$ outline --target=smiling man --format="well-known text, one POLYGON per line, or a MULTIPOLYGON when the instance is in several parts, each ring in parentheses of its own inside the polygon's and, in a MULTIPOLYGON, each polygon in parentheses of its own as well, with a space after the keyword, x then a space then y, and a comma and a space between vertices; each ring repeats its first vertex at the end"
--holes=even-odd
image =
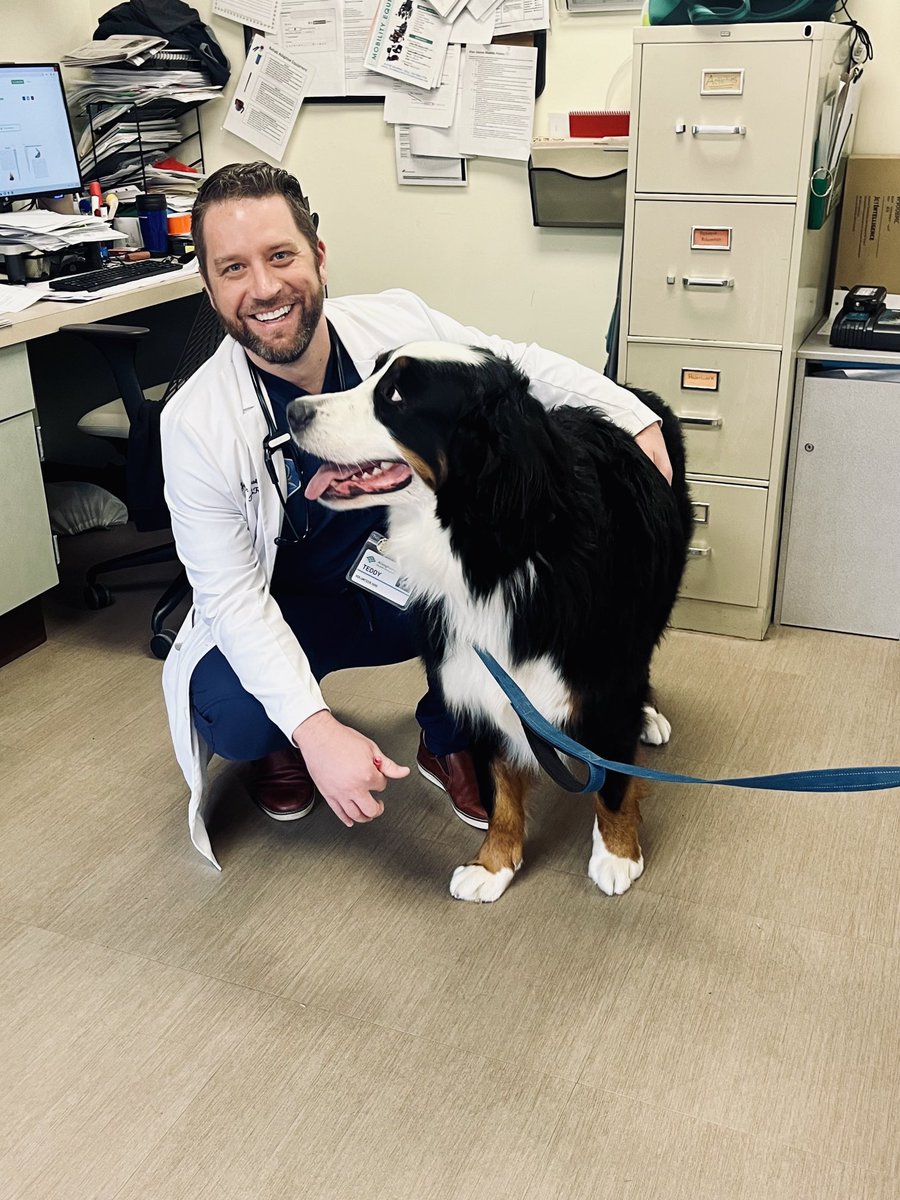
MULTIPOLYGON (((161 425, 166 491, 178 553, 193 587, 193 606, 164 666, 164 687, 176 755, 191 789, 189 820, 193 844, 215 864, 204 821, 207 763, 212 754, 252 764, 250 784, 255 800, 270 817, 284 821, 305 817, 320 794, 347 827, 381 815, 387 781, 408 775, 371 737, 336 720, 322 698, 318 681, 334 670, 399 662, 417 655, 418 638, 412 615, 347 581, 369 538, 384 529, 384 509, 368 507, 336 513, 306 498, 303 490, 322 464, 295 448, 287 435, 286 405, 299 395, 350 390, 368 376, 381 351, 410 341, 441 341, 485 346, 512 359, 529 377, 534 395, 546 406, 594 404, 630 433, 665 474, 672 475, 655 413, 603 376, 542 348, 490 336, 427 307, 416 295, 400 290, 326 301, 327 255, 296 178, 262 162, 224 166, 203 183, 193 210, 193 233, 204 286, 230 336, 165 407, 161 425)), ((447 793, 456 814, 472 826, 487 828, 487 815, 465 735, 448 712, 432 681, 415 712, 422 731, 416 764, 423 775, 447 793)), ((389 472, 367 463, 367 489, 393 486, 389 472)))

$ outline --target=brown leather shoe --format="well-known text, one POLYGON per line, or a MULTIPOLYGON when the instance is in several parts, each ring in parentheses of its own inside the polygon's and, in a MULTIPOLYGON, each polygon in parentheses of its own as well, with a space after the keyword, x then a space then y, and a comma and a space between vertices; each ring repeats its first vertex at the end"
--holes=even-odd
POLYGON ((432 754, 426 746, 423 733, 415 761, 418 769, 425 778, 446 792, 457 816, 469 825, 482 830, 487 830, 489 826, 488 815, 480 800, 479 790, 472 758, 468 751, 460 751, 440 758, 432 754))
POLYGON ((292 747, 268 755, 251 763, 250 792, 257 805, 271 818, 281 821, 292 821, 306 816, 313 808, 318 794, 299 750, 292 747))

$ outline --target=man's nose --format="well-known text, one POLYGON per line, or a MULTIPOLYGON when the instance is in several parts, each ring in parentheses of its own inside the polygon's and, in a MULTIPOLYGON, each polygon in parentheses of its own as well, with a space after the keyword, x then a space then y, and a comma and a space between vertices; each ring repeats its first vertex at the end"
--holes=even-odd
POLYGON ((274 271, 266 264, 258 264, 252 269, 251 284, 251 289, 254 295, 261 299, 274 295, 280 290, 280 282, 274 271))
POLYGON ((315 404, 302 397, 294 400, 289 403, 286 410, 289 428, 295 437, 302 433, 313 421, 315 414, 315 404))

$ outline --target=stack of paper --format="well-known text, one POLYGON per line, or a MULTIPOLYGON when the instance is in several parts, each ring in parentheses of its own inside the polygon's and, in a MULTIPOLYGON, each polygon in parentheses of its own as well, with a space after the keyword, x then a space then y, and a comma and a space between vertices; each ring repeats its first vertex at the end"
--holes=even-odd
POLYGON ((138 67, 150 58, 153 53, 166 47, 168 43, 164 37, 121 35, 114 35, 106 39, 94 40, 61 58, 62 65, 72 67, 89 67, 120 62, 129 62, 138 67))
POLYGON ((54 251, 91 241, 114 241, 124 239, 124 235, 111 228, 109 223, 93 216, 82 214, 69 216, 41 210, 0 213, 0 245, 23 244, 37 250, 54 251))

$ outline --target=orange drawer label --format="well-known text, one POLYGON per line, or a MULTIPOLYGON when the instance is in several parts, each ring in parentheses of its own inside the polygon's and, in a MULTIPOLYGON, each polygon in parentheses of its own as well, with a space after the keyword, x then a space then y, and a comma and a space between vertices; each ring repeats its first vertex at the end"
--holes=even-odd
POLYGON ((691 249, 698 250, 723 250, 727 251, 731 249, 732 231, 731 227, 692 227, 691 234, 691 249))
POLYGON ((683 368, 681 372, 681 389, 687 390, 718 391, 720 371, 711 369, 709 370, 692 368, 683 368))

